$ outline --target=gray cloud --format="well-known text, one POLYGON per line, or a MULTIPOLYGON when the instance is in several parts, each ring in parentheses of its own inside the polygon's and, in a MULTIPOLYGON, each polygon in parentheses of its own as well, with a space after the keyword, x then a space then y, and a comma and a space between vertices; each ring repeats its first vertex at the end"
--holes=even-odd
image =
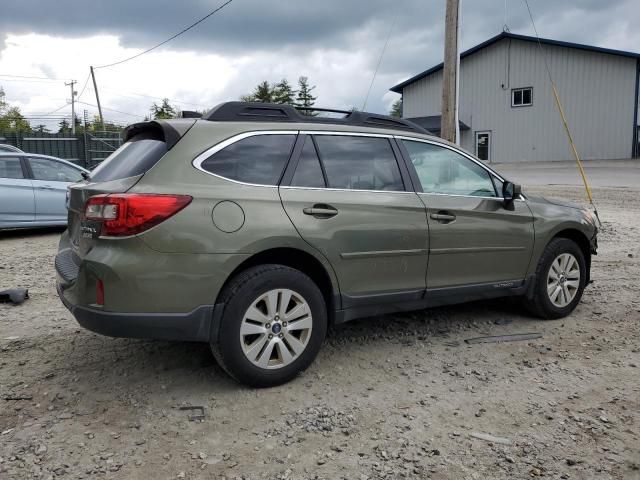
MULTIPOLYGON (((286 59, 286 72, 275 61, 270 70, 249 71, 242 80, 229 88, 228 94, 235 97, 263 78, 275 81, 284 75, 293 80, 300 75, 308 75, 314 83, 327 80, 318 72, 299 71, 295 68, 316 51, 326 52, 330 62, 332 52, 356 52, 361 59, 352 85, 318 85, 318 92, 340 88, 344 92, 334 92, 333 99, 359 106, 367 88, 392 20, 397 15, 396 25, 372 92, 370 108, 379 111, 387 109, 383 97, 392 85, 441 61, 444 0, 332 0, 310 1, 274 0, 235 0, 220 12, 163 48, 214 53, 229 57, 248 53, 286 59)), ((39 33, 80 39, 97 34, 117 35, 124 47, 147 48, 165 39, 222 3, 222 0, 199 0, 178 2, 174 0, 49 1, 23 0, 4 2, 0 19, 0 42, 9 34, 39 33)), ((576 0, 572 2, 560 2, 556 0, 530 0, 541 36, 609 47, 633 50, 640 40, 635 25, 640 14, 640 4, 635 0, 576 0)), ((462 0, 462 48, 468 48, 500 32, 503 24, 504 0, 462 0)), ((508 0, 508 25, 514 33, 532 34, 532 29, 522 0, 508 0)))

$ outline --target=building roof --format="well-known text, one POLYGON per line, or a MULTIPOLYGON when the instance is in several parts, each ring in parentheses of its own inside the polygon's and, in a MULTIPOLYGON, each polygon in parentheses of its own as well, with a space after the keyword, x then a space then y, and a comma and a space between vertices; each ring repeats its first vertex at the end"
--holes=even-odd
MULTIPOLYGON (((441 128, 441 115, 435 115, 431 116, 426 116, 409 118, 405 118, 405 119, 417 124, 436 135, 439 135, 441 128)), ((469 130, 471 128, 460 120, 459 125, 461 131, 469 130)))
MULTIPOLYGON (((539 38, 540 42, 544 45, 548 45, 571 48, 582 50, 631 58, 640 59, 640 53, 604 48, 581 44, 542 38, 539 38)), ((495 43, 503 39, 513 39, 537 43, 538 39, 535 37, 510 33, 511 32, 503 32, 465 51, 460 54, 461 59, 495 43)), ((397 93, 402 93, 402 89, 408 85, 426 77, 442 69, 444 63, 440 63, 392 87, 390 90, 397 93)))

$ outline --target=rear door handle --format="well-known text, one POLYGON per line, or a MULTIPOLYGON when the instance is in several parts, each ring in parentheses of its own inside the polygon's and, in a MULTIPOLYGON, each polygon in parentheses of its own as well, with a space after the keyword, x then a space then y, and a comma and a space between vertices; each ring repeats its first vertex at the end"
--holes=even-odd
POLYGON ((317 204, 312 207, 307 207, 303 208, 303 212, 305 215, 309 215, 313 216, 317 218, 330 218, 338 214, 338 210, 333 207, 329 205, 323 204, 317 204))
POLYGON ((35 187, 45 190, 53 190, 56 188, 49 185, 41 185, 43 186, 35 187))
POLYGON ((447 223, 449 223, 455 221, 456 217, 455 215, 444 212, 440 212, 438 213, 434 213, 430 214, 430 218, 440 222, 447 223))

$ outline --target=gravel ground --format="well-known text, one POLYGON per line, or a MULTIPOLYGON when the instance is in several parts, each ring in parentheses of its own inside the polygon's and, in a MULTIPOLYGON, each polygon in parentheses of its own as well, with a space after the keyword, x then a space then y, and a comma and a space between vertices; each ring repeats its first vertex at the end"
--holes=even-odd
MULTIPOLYGON (((318 359, 303 375, 285 386, 257 391, 234 384, 216 365, 206 345, 105 338, 81 329, 56 298, 52 264, 59 232, 11 233, 0 236, 0 287, 29 287, 31 298, 21 306, 0 305, 0 479, 163 478, 349 478, 518 479, 536 477, 578 479, 640 479, 640 197, 635 189, 597 188, 595 192, 604 226, 600 236, 600 254, 594 258, 592 279, 581 304, 568 319, 544 322, 527 317, 513 300, 491 301, 356 321, 331 330, 318 359), (540 332, 542 339, 498 344, 466 344, 463 340, 482 335, 540 332), (190 421, 187 406, 203 406, 205 419, 190 421)), ((538 192, 580 201, 583 192, 576 187, 535 187, 538 192)))

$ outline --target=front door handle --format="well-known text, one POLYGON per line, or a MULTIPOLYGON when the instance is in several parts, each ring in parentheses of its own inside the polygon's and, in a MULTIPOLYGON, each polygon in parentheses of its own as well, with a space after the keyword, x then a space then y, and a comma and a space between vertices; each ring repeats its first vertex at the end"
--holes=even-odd
POLYGON ((312 207, 307 207, 303 208, 303 212, 305 215, 309 215, 313 216, 317 218, 330 218, 338 214, 338 210, 333 207, 329 205, 323 204, 316 204, 312 207))
POLYGON ((456 216, 452 214, 445 212, 439 212, 437 213, 432 213, 430 214, 430 218, 443 223, 448 223, 452 222, 456 220, 456 216))
POLYGON ((43 190, 53 190, 56 188, 49 185, 44 185, 37 187, 43 190))

